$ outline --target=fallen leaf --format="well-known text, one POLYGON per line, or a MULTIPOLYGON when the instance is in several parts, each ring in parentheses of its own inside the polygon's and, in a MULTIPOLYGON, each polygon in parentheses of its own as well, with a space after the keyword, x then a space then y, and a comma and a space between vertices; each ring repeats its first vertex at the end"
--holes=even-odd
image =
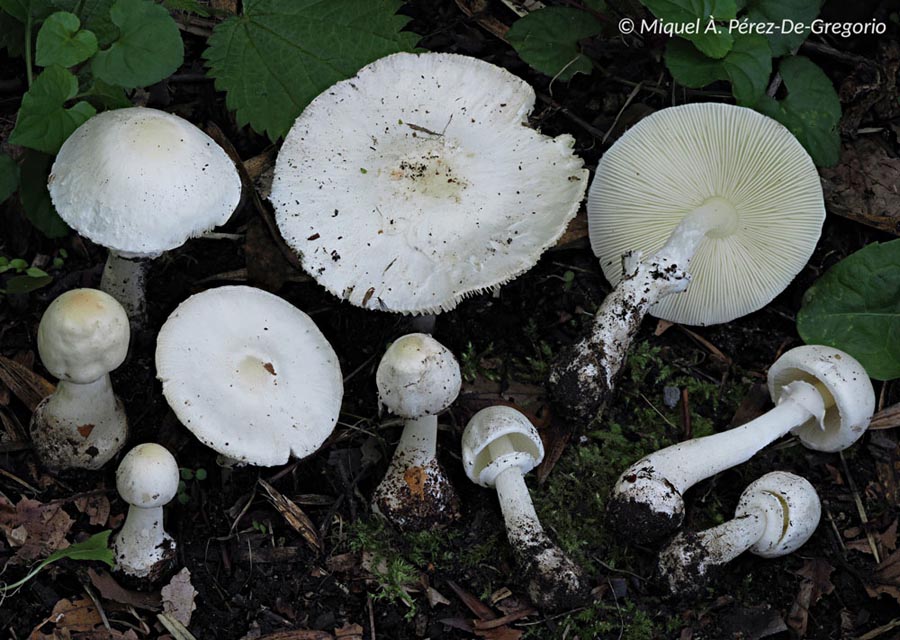
POLYGON ((265 490, 269 500, 294 530, 301 535, 313 551, 317 553, 322 553, 322 541, 318 530, 302 509, 275 489, 272 485, 260 478, 258 482, 265 490))
POLYGON ((95 495, 81 496, 73 500, 78 511, 88 516, 90 525, 105 526, 110 514, 110 503, 107 497, 103 494, 93 494, 95 495))
POLYGON ((104 571, 96 571, 92 568, 88 568, 88 575, 93 585, 99 592, 103 599, 152 611, 158 611, 162 609, 162 601, 159 592, 140 592, 127 589, 121 586, 111 575, 104 571))
POLYGON ((12 547, 19 547, 10 564, 24 564, 47 556, 58 549, 65 548, 70 544, 65 539, 74 522, 59 504, 44 504, 24 496, 14 507, 7 499, 0 497, 0 527, 12 547))
POLYGON ((335 629, 335 637, 339 640, 363 640, 363 627, 357 624, 352 624, 348 623, 339 629, 335 629))
POLYGON ((70 637, 72 633, 90 633, 103 624, 100 614, 93 602, 88 597, 76 600, 63 599, 57 602, 52 611, 50 616, 34 628, 30 635, 28 640, 59 640, 70 637))
POLYGON ((29 411, 33 412, 42 399, 55 392, 55 386, 47 380, 24 365, 9 358, 0 355, 0 382, 10 389, 15 396, 27 407, 29 411))
POLYGON ((191 575, 189 569, 185 567, 171 579, 168 585, 162 588, 161 593, 163 610, 186 627, 189 626, 192 614, 196 607, 195 600, 197 593, 190 580, 191 575))
POLYGON ((869 579, 869 583, 865 585, 867 593, 872 597, 877 597, 883 594, 889 595, 900 603, 900 551, 895 551, 883 560, 876 568, 869 579))
POLYGON ((809 609, 824 595, 834 592, 834 586, 829 579, 835 568, 822 558, 815 558, 806 561, 797 574, 804 578, 801 584, 785 623, 801 638, 805 637, 808 625, 809 609))

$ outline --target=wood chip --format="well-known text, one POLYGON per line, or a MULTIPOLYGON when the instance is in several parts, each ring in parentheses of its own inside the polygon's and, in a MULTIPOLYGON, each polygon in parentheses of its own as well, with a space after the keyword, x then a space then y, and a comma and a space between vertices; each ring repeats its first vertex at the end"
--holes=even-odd
POLYGON ((264 489, 269 500, 281 514, 285 520, 306 542, 315 553, 320 554, 323 548, 320 533, 302 509, 275 489, 272 485, 260 478, 258 482, 264 489))
POLYGON ((9 358, 0 355, 0 381, 33 413, 41 400, 55 392, 55 385, 25 366, 9 358))

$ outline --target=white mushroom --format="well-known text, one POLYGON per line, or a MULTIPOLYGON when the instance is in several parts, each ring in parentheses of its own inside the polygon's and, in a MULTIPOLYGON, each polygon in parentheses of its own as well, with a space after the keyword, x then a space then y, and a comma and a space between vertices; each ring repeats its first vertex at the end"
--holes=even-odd
POLYGON ((271 197, 279 229, 289 245, 299 253, 303 268, 335 295, 364 308, 414 314, 439 313, 453 308, 466 296, 495 289, 532 267, 546 249, 555 243, 577 211, 587 185, 588 173, 572 151, 574 140, 566 134, 552 139, 526 126, 536 98, 532 87, 500 67, 466 56, 440 53, 397 53, 368 64, 355 77, 335 84, 310 103, 291 128, 279 153, 271 197))
POLYGON ((135 325, 142 325, 146 316, 145 275, 147 261, 227 221, 239 203, 242 186, 236 168, 224 150, 200 129, 182 118, 158 110, 134 107, 103 112, 85 122, 63 144, 53 166, 48 185, 53 203, 63 220, 81 234, 110 250, 100 287, 119 300, 135 325))
POLYGON ((684 595, 701 589, 710 579, 714 571, 748 550, 757 555, 766 558, 780 557, 795 551, 808 541, 818 526, 821 514, 820 500, 813 486, 805 479, 793 474, 777 471, 766 474, 748 486, 740 497, 734 519, 711 529, 697 533, 683 531, 661 552, 659 562, 660 571, 670 591, 684 595))
POLYGON ((167 449, 155 443, 140 444, 125 455, 116 473, 116 487, 122 499, 130 505, 123 527, 114 538, 113 547, 117 569, 131 576, 153 580, 162 577, 170 567, 175 557, 175 542, 165 531, 163 525, 163 507, 175 497, 178 488, 179 470, 175 459, 167 449))
POLYGON ((284 464, 292 455, 300 459, 315 452, 336 427, 343 394, 343 382, 336 353, 309 316, 278 296, 248 286, 226 286, 203 291, 182 302, 164 323, 158 335, 156 353, 157 376, 162 382, 164 396, 178 418, 199 440, 233 462, 264 466, 284 464))
POLYGON ((827 346, 807 345, 790 350, 773 363, 768 373, 769 392, 776 406, 767 413, 739 427, 717 434, 684 442, 662 449, 636 462, 621 475, 613 490, 608 511, 613 524, 627 539, 648 542, 670 533, 682 523, 684 512, 683 493, 697 482, 746 461, 770 443, 789 433, 796 435, 805 446, 818 451, 835 452, 849 447, 864 433, 874 412, 875 398, 871 383, 861 364, 846 353, 827 346))
POLYGON ((461 377, 457 361, 449 350, 430 336, 423 334, 408 334, 395 341, 384 354, 376 373, 379 401, 393 413, 405 419, 403 431, 386 475, 373 494, 373 507, 401 529, 422 530, 449 523, 459 517, 457 495, 436 457, 437 415, 451 405, 460 391, 461 377))
POLYGON ((541 440, 532 423, 520 412, 508 406, 493 406, 481 410, 472 417, 463 434, 462 443, 463 462, 467 476, 475 483, 485 487, 495 487, 506 527, 508 538, 523 572, 529 578, 528 593, 532 600, 543 609, 572 608, 585 596, 587 591, 582 570, 557 547, 544 531, 534 508, 524 475, 540 463, 545 453, 541 440))
POLYGON ((38 350, 45 368, 59 379, 56 391, 39 404, 32 417, 30 429, 35 451, 43 463, 53 469, 60 470, 72 468, 99 469, 119 451, 126 441, 128 432, 126 415, 121 402, 113 393, 109 373, 121 365, 127 355, 130 333, 128 319, 122 306, 108 294, 94 289, 75 289, 62 294, 50 304, 42 317, 38 330, 38 350))
POLYGON ((666 108, 637 123, 602 156, 589 193, 587 209, 592 247, 614 289, 599 308, 589 336, 564 351, 553 367, 550 383, 556 409, 574 425, 588 424, 599 414, 609 396, 635 334, 645 314, 684 324, 704 325, 727 322, 763 307, 784 289, 807 262, 819 237, 825 212, 818 172, 804 148, 783 125, 750 109, 725 104, 705 103, 666 108))

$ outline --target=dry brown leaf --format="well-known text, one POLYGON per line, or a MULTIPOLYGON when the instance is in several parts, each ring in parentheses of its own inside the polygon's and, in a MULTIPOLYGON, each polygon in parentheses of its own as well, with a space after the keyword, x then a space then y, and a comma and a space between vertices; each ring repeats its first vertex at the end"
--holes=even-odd
POLYGON ((93 494, 95 495, 81 496, 74 500, 75 505, 79 512, 86 514, 89 518, 90 525, 105 526, 110 514, 110 503, 107 497, 103 494, 93 494))
POLYGON ((335 640, 334 636, 328 632, 315 630, 294 630, 290 631, 281 631, 259 637, 258 640, 335 640))
POLYGON ((189 569, 185 567, 171 579, 168 585, 162 588, 161 593, 163 610, 186 627, 189 626, 192 614, 196 607, 195 600, 197 592, 190 580, 191 575, 189 569))
POLYGON ((65 538, 71 528, 74 521, 62 508, 60 504, 44 504, 24 496, 14 507, 6 498, 0 497, 0 529, 5 535, 10 545, 19 549, 10 561, 11 564, 25 564, 37 559, 45 557, 54 551, 69 546, 65 538))
POLYGON ((454 592, 472 612, 481 620, 492 620, 498 618, 492 609, 483 603, 470 593, 463 589, 452 580, 448 580, 447 583, 454 592))
POLYGON ((265 489, 267 496, 270 501, 293 529, 300 534, 314 552, 318 554, 322 552, 322 541, 318 530, 302 509, 275 489, 272 485, 260 478, 258 482, 265 489))
POLYGON ((885 408, 875 414, 872 418, 869 425, 870 430, 888 429, 900 426, 900 403, 896 403, 885 408))
MULTIPOLYGON (((28 640, 58 640, 69 637, 73 633, 88 633, 94 631, 103 624, 100 614, 93 602, 87 598, 75 600, 63 599, 57 602, 49 616, 32 630, 28 640)), ((110 637, 107 632, 106 637, 110 637)))
POLYGON ((815 558, 806 561, 797 574, 804 578, 787 618, 786 623, 800 638, 805 637, 808 625, 809 609, 824 595, 834 592, 834 586, 829 579, 835 568, 822 558, 815 558))
POLYGON ((47 380, 24 365, 9 358, 0 355, 0 382, 11 390, 14 395, 32 412, 33 412, 42 399, 52 394, 55 390, 55 386, 47 380))
POLYGON ((870 577, 870 583, 866 585, 866 591, 872 597, 877 597, 883 594, 889 595, 900 603, 900 551, 895 551, 882 561, 877 567, 870 577))
POLYGON ((147 610, 158 611, 162 608, 161 595, 157 592, 140 592, 127 589, 121 586, 111 575, 104 571, 96 571, 92 568, 88 568, 88 575, 93 585, 99 592, 103 599, 147 610))
POLYGON ((363 627, 357 624, 347 623, 339 629, 335 629, 335 636, 337 640, 363 640, 363 627))

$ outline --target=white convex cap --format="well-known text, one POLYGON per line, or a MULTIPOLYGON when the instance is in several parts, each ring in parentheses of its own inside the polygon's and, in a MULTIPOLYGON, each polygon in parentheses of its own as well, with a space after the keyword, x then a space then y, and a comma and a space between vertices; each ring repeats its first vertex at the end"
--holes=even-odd
POLYGON ((47 370, 59 379, 81 384, 90 383, 120 366, 126 357, 130 338, 129 321, 123 308, 115 299, 100 290, 87 288, 68 291, 56 298, 48 307, 41 319, 38 330, 37 343, 42 362, 47 370))
POLYGON ((156 354, 157 377, 162 381, 164 396, 181 422, 203 442, 227 458, 260 466, 284 464, 292 454, 299 459, 315 452, 335 428, 341 406, 343 383, 337 355, 309 316, 279 297, 248 286, 226 286, 205 291, 188 298, 171 314, 159 332, 156 354))
POLYGON ((368 64, 353 78, 337 83, 314 100, 297 119, 278 154, 271 199, 282 236, 300 256, 303 268, 331 293, 364 308, 406 313, 435 313, 452 309, 467 295, 496 288, 532 267, 546 249, 555 243, 577 211, 587 185, 588 173, 572 150, 574 139, 566 134, 552 139, 526 126, 536 95, 528 84, 500 67, 466 56, 440 53, 397 53, 368 64))
POLYGON ((821 184, 814 163, 795 137, 781 124, 750 109, 719 103, 698 103, 664 109, 645 118, 623 135, 600 159, 587 204, 591 244, 608 280, 615 285, 623 278, 622 255, 629 251, 641 251, 647 257, 660 250, 686 214, 703 206, 716 209, 727 221, 722 227, 705 235, 689 265, 692 282, 685 293, 666 297, 649 310, 654 316, 682 324, 703 325, 727 322, 765 306, 787 286, 808 261, 819 238, 825 213, 821 184))
POLYGON ((135 447, 124 456, 116 472, 116 485, 118 493, 126 503, 142 508, 152 508, 164 506, 174 498, 177 492, 180 477, 177 463, 173 455, 163 446, 153 443, 145 443, 135 447))
POLYGON ((241 181, 234 164, 221 147, 201 130, 186 120, 159 110, 135 107, 102 112, 86 121, 62 145, 47 183, 52 201, 63 220, 83 236, 118 253, 152 257, 182 245, 186 240, 227 222, 240 201, 241 181))
POLYGON ((458 396, 461 385, 461 376, 458 363, 449 349, 427 334, 415 333, 406 335, 393 342, 380 361, 376 374, 376 381, 380 403, 393 413, 404 418, 411 419, 437 414, 450 406, 458 396))

